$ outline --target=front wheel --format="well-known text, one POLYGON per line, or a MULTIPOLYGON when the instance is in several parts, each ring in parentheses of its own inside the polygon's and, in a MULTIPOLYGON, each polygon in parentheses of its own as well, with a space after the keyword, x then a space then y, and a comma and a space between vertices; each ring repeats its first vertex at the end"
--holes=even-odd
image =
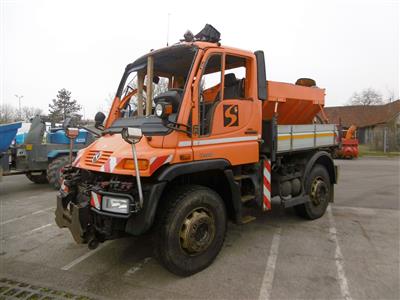
POLYGON ((306 181, 306 191, 309 195, 310 201, 299 205, 295 206, 294 207, 295 212, 300 216, 307 219, 313 220, 319 218, 323 216, 329 204, 332 200, 333 194, 333 186, 326 168, 322 165, 318 164, 313 167, 306 181))
POLYGON ((160 212, 155 237, 155 256, 164 267, 174 274, 181 276, 188 276, 198 272, 204 269, 210 265, 221 250, 225 236, 227 224, 227 220, 225 206, 223 201, 217 193, 210 189, 202 186, 190 185, 175 190, 171 190, 170 194, 160 208, 160 212))
POLYGON ((55 159, 48 165, 47 172, 47 179, 50 184, 56 189, 60 189, 62 178, 62 170, 68 163, 69 165, 69 156, 60 156, 55 159))
POLYGON ((39 184, 44 184, 48 182, 46 175, 46 171, 43 171, 39 174, 33 174, 30 172, 26 173, 26 177, 31 181, 34 183, 39 184))

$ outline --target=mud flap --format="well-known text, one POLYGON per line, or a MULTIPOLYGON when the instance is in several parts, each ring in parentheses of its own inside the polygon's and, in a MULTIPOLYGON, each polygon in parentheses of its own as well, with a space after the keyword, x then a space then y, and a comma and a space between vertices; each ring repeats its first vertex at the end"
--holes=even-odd
POLYGON ((57 197, 57 206, 55 214, 56 215, 55 220, 56 224, 61 228, 67 227, 70 231, 76 243, 87 243, 87 230, 89 215, 89 206, 81 207, 71 202, 67 206, 67 204, 64 205, 66 199, 63 199, 60 194, 57 197))

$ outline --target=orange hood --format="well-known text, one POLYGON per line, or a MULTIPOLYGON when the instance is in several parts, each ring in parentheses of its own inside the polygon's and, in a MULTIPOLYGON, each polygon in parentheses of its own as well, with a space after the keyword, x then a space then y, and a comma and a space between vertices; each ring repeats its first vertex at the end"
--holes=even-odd
MULTIPOLYGON (((78 168, 94 171, 123 175, 130 175, 135 176, 136 174, 135 170, 124 168, 124 163, 126 159, 133 159, 132 149, 130 144, 126 143, 122 138, 120 134, 115 134, 111 135, 106 135, 100 138, 86 148, 79 151, 73 165, 78 168)), ((146 137, 143 136, 139 143, 136 144, 136 148, 138 159, 147 161, 148 168, 140 170, 140 176, 149 177, 158 169, 162 166, 171 162, 174 159, 175 149, 164 149, 151 147, 147 141, 146 137)))

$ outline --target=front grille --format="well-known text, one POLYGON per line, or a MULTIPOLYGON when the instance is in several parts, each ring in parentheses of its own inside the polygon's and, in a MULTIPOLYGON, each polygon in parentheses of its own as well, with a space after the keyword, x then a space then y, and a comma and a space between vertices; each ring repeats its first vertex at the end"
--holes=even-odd
POLYGON ((105 164, 110 156, 111 156, 112 152, 113 151, 104 151, 90 150, 86 155, 84 159, 86 165, 96 167, 100 167, 105 164), (101 154, 99 159, 95 162, 93 162, 93 158, 99 151, 101 154))

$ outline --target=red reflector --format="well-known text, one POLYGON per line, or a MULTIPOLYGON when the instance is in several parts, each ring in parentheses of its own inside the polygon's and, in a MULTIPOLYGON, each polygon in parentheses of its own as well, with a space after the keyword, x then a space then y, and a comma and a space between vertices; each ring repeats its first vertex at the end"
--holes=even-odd
POLYGON ((101 195, 98 194, 94 192, 91 192, 91 195, 90 204, 93 208, 94 207, 99 210, 101 209, 101 195))
POLYGON ((69 191, 69 190, 68 186, 66 186, 64 181, 63 179, 61 185, 60 189, 66 193, 70 192, 69 191))

